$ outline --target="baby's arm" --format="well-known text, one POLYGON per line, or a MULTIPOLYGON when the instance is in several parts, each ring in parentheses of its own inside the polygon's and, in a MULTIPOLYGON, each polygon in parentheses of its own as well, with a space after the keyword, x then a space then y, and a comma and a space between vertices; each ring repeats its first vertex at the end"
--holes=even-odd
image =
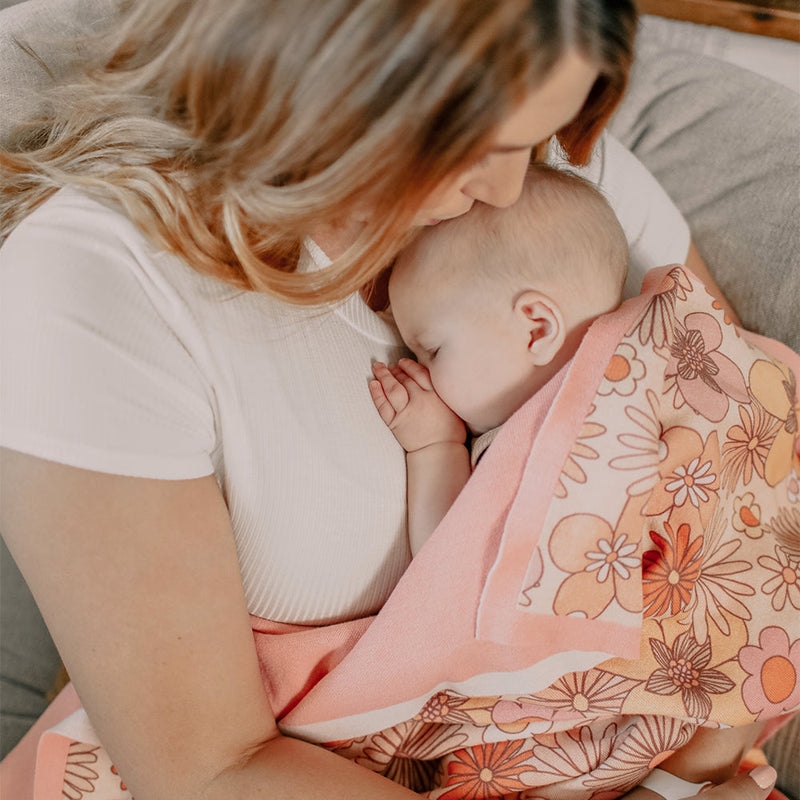
POLYGON ((388 425, 407 454, 407 491, 409 539, 412 555, 416 554, 444 516, 470 476, 469 454, 465 445, 466 433, 464 422, 435 394, 427 368, 409 359, 401 359, 398 364, 388 367, 380 362, 373 364, 374 380, 370 382, 370 393, 383 421, 388 425))

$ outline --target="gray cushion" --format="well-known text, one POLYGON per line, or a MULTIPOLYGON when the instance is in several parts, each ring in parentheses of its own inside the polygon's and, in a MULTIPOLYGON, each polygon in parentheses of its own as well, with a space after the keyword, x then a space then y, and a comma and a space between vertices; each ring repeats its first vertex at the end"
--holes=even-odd
POLYGON ((611 124, 612 131, 635 152, 666 189, 686 217, 699 252, 746 328, 783 341, 800 352, 800 111, 800 95, 748 70, 711 58, 660 48, 645 29, 638 43, 638 55, 629 92, 611 124))
POLYGON ((47 692, 53 686, 60 663, 58 655, 32 597, 4 543, 0 540, 0 648, 0 759, 10 750, 45 709, 47 692))
POLYGON ((106 18, 113 8, 115 0, 28 0, 0 11, 0 126, 0 142, 4 141, 16 124, 41 105, 43 89, 52 84, 52 76, 62 77, 81 56, 80 36, 89 32, 106 18))

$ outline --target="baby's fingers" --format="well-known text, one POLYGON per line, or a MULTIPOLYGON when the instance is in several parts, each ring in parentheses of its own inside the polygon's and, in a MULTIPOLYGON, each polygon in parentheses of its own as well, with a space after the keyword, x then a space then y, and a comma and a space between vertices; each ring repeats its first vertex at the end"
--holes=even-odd
POLYGON ((372 369, 376 380, 370 382, 370 393, 382 418, 387 424, 393 420, 395 415, 401 411, 408 405, 409 395, 406 389, 385 364, 378 362, 374 362, 372 369))
POLYGON ((381 418, 387 426, 391 424, 396 414, 389 401, 380 382, 376 379, 369 382, 369 390, 375 406, 381 418))
POLYGON ((401 369, 423 389, 427 391, 433 391, 433 387, 428 369, 414 360, 407 358, 402 358, 398 363, 401 369))

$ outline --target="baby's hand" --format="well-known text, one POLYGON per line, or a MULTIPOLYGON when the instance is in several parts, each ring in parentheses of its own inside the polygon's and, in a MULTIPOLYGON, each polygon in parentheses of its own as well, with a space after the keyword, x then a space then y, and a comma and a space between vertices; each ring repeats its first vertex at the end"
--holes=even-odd
POLYGON ((442 401, 433 388, 427 368, 410 359, 405 358, 390 367, 380 362, 373 363, 374 378, 369 385, 371 396, 381 417, 407 452, 414 452, 435 443, 452 442, 463 444, 466 440, 466 428, 462 420, 442 401))

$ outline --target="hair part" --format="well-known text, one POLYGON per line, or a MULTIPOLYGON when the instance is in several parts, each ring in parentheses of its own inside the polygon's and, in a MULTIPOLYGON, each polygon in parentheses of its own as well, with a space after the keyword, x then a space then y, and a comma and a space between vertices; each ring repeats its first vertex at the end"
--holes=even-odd
POLYGON ((586 161, 595 139, 623 92, 632 56, 635 13, 631 0, 402 0, 378 3, 361 0, 128 0, 111 30, 91 42, 92 63, 85 73, 53 88, 45 115, 29 121, 0 155, 0 235, 5 235, 58 188, 70 184, 115 200, 152 240, 196 268, 242 288, 265 291, 292 303, 315 304, 339 300, 371 282, 406 242, 416 212, 439 183, 478 158, 494 130, 531 88, 538 85, 567 48, 574 46, 599 66, 600 74, 579 116, 556 135, 573 163, 586 161), (296 269, 303 239, 314 225, 339 225, 353 205, 367 203, 372 217, 351 247, 326 270, 299 273, 296 269))

